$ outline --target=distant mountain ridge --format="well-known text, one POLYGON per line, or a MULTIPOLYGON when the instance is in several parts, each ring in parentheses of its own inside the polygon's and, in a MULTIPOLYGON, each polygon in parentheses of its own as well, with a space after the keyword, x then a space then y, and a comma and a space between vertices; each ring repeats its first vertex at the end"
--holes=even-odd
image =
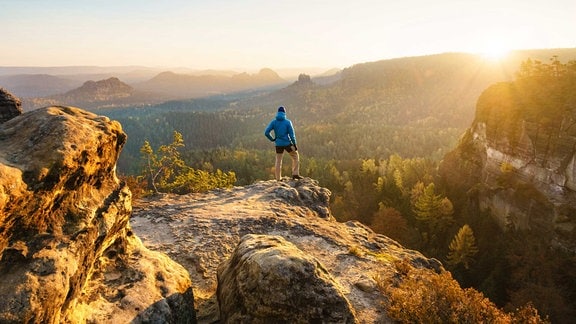
MULTIPOLYGON (((491 83, 510 79, 522 61, 529 58, 545 61, 555 54, 562 60, 575 58, 576 49, 543 49, 512 52, 507 58, 499 62, 490 61, 477 55, 462 53, 447 53, 416 57, 397 58, 356 64, 340 71, 334 70, 327 71, 327 75, 312 75, 313 82, 320 87, 329 87, 321 97, 296 110, 304 112, 314 106, 314 112, 321 112, 318 106, 335 106, 345 115, 371 92, 375 94, 368 110, 379 109, 376 113, 386 110, 386 119, 404 119, 409 113, 413 117, 431 113, 436 121, 452 121, 465 128, 473 118, 473 105, 480 92, 491 83), (361 88, 368 91, 358 95, 361 88), (417 109, 418 114, 410 113, 417 109)), ((101 105, 90 99, 85 107, 81 101, 74 104, 90 109, 136 105, 149 105, 174 100, 182 100, 256 90, 274 90, 290 84, 276 72, 266 68, 255 74, 211 70, 197 71, 181 68, 161 72, 157 69, 140 67, 93 67, 21 68, 0 67, 0 85, 23 99, 35 98, 23 101, 23 109, 27 110, 51 104, 57 104, 56 100, 45 100, 55 94, 62 94, 82 85, 88 75, 94 76, 91 80, 107 79, 113 71, 118 71, 114 76, 133 87, 135 94, 118 102, 105 102, 101 105), (58 73, 58 76, 50 75, 6 75, 10 73, 29 73, 34 71, 58 73), (19 79, 28 81, 14 82, 19 79)), ((244 103, 253 106, 284 104, 299 108, 302 98, 293 98, 289 90, 255 100, 249 100, 244 103)), ((372 115, 366 117, 372 120, 379 120, 372 115)), ((338 116, 330 108, 332 116, 338 116)), ((326 118, 323 112, 319 118, 326 118)))
MULTIPOLYGON (((7 89, 20 98, 38 98, 61 94, 81 86, 86 80, 102 80, 115 77, 132 86, 146 82, 168 71, 174 74, 199 77, 214 76, 229 78, 236 76, 242 77, 251 75, 233 70, 223 70, 211 69, 199 70, 181 67, 165 68, 138 66, 73 66, 51 67, 6 67, 0 66, 0 86, 7 89)), ((303 68, 301 69, 281 69, 269 75, 276 79, 279 74, 281 79, 290 80, 295 79, 299 73, 306 73, 317 76, 322 71, 321 75, 332 75, 334 69, 328 71, 311 68, 303 68)), ((169 100, 175 98, 163 98, 169 100)))
POLYGON ((28 89, 21 91, 29 94, 34 93, 34 88, 40 89, 39 94, 46 94, 61 89, 66 89, 65 93, 49 95, 41 95, 30 97, 22 96, 24 110, 30 110, 51 105, 70 105, 90 109, 156 104, 166 101, 180 99, 188 99, 227 94, 255 89, 280 87, 288 83, 271 69, 262 69, 257 74, 239 73, 233 74, 229 71, 206 71, 206 73, 216 73, 203 75, 181 74, 169 71, 162 72, 147 81, 130 85, 122 81, 117 76, 97 81, 90 80, 85 82, 77 88, 69 89, 67 88, 76 81, 70 80, 66 83, 60 82, 63 78, 47 75, 23 75, 7 77, 0 77, 0 81, 21 78, 23 84, 29 84, 28 89), (53 80, 56 86, 50 86, 53 80))
POLYGON ((261 70, 256 74, 241 73, 230 76, 210 74, 203 75, 180 74, 169 71, 163 72, 148 81, 133 85, 139 90, 157 93, 166 97, 183 99, 227 93, 255 88, 276 86, 288 84, 288 83, 283 79, 274 71, 266 68, 261 70))
POLYGON ((75 88, 81 85, 81 82, 76 80, 70 79, 63 77, 46 74, 19 74, 17 75, 0 75, 0 85, 5 88, 10 90, 15 95, 22 98, 39 97, 43 97, 65 92, 75 88))

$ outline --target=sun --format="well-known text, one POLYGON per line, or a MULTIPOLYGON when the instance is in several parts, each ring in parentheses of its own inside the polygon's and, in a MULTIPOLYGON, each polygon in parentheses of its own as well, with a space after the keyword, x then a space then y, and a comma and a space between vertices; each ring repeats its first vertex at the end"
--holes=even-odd
POLYGON ((478 49, 478 53, 486 60, 491 61, 495 61, 495 62, 503 60, 507 57, 512 50, 509 43, 508 45, 505 40, 501 39, 490 39, 490 40, 482 42, 478 49))
POLYGON ((484 58, 491 61, 498 61, 502 60, 506 58, 510 52, 510 49, 505 47, 498 46, 494 46, 481 51, 480 55, 484 58))

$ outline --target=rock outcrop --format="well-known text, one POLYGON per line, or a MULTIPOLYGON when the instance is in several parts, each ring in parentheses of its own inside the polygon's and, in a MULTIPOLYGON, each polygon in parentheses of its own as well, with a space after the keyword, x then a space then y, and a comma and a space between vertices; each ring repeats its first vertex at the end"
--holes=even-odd
POLYGON ((107 79, 96 81, 90 80, 85 82, 79 87, 62 94, 57 94, 41 98, 28 98, 24 99, 24 105, 26 110, 31 110, 41 107, 53 105, 68 105, 81 107, 93 110, 105 108, 119 107, 129 105, 136 105, 148 101, 155 102, 149 94, 137 92, 129 85, 115 77, 111 77, 107 79))
POLYGON ((319 322, 324 323, 354 323, 355 317, 352 308, 339 286, 330 275, 327 269, 315 258, 306 254, 281 236, 254 235, 250 234, 243 237, 231 257, 219 266, 217 295, 222 316, 220 320, 225 323, 270 323, 274 322, 295 323, 319 322))
POLYGON ((119 101, 132 95, 134 91, 132 87, 115 77, 112 77, 104 80, 94 81, 87 81, 80 87, 63 94, 61 100, 68 102, 72 102, 77 101, 85 103, 96 102, 110 102, 119 101))
POLYGON ((574 100, 567 96, 566 104, 558 106, 560 113, 553 113, 550 107, 536 106, 546 112, 540 119, 535 119, 523 111, 528 110, 528 102, 540 102, 531 97, 532 93, 521 92, 519 85, 511 91, 512 85, 501 83, 488 88, 479 99, 476 117, 470 128, 464 134, 457 148, 446 156, 440 168, 441 175, 456 196, 466 193, 466 199, 473 201, 477 208, 492 215, 502 229, 510 228, 538 230, 543 238, 553 245, 576 252, 576 241, 573 236, 576 231, 576 126, 576 119, 574 113, 574 100))
POLYGON ((274 315, 289 322, 314 322, 320 313, 323 302, 332 305, 333 316, 322 322, 338 322, 383 323, 392 322, 387 316, 384 304, 388 299, 377 286, 383 281, 399 277, 398 261, 413 267, 427 269, 434 274, 443 270, 439 261, 427 258, 418 252, 406 249, 391 239, 377 234, 358 222, 337 223, 330 215, 328 205, 330 192, 310 178, 297 181, 262 181, 248 186, 188 195, 164 195, 135 200, 131 223, 134 231, 150 249, 163 251, 188 269, 193 281, 198 323, 212 323, 221 319, 226 323, 234 323, 239 317, 265 323, 264 318, 270 318, 275 310, 281 312, 274 315), (241 306, 230 302, 236 295, 241 306), (252 296, 239 297, 248 293, 245 289, 251 289, 252 296), (244 286, 236 291, 235 284, 244 286), (220 280, 216 277, 220 265, 220 280), (309 278, 311 282, 303 282, 303 278, 309 278), (230 283, 235 276, 238 282, 230 283))
POLYGON ((116 161, 126 138, 119 123, 72 107, 47 107, 23 114, 0 125, 0 322, 29 323, 83 323, 195 322, 190 276, 184 268, 163 254, 146 249, 131 229, 129 220, 132 209, 130 191, 124 183, 120 183, 115 174, 116 161))
POLYGON ((13 118, 22 114, 21 101, 3 88, 0 88, 0 124, 1 124, 13 118))

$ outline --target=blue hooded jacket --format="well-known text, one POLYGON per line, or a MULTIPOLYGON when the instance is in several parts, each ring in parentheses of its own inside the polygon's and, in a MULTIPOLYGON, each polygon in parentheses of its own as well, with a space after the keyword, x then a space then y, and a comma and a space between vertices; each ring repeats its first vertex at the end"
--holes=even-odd
POLYGON ((267 138, 271 141, 275 141, 275 146, 285 146, 296 145, 296 139, 294 129, 291 121, 286 118, 286 112, 278 111, 275 119, 271 121, 269 125, 266 128, 264 133, 267 138), (274 131, 275 138, 270 135, 270 133, 273 129, 274 131))

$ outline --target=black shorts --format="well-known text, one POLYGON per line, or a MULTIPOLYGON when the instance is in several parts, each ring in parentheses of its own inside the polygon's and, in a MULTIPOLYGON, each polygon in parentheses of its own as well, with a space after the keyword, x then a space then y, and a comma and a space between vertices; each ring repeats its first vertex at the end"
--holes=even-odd
POLYGON ((284 152, 285 149, 288 153, 293 152, 292 145, 288 145, 290 146, 276 146, 276 153, 280 154, 284 152))

